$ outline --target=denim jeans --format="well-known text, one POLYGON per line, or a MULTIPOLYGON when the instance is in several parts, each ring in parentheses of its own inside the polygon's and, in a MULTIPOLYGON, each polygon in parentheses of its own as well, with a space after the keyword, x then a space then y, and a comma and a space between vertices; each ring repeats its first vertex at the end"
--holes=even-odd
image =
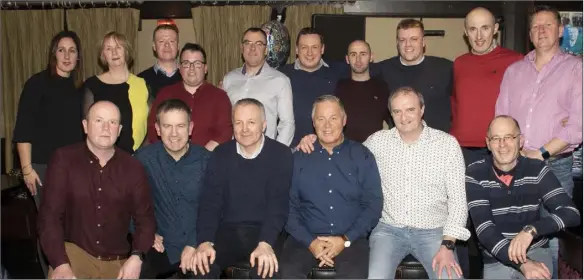
MULTIPOLYGON (((484 266, 484 279, 525 279, 524 275, 519 271, 511 267, 498 262, 494 263, 486 264, 484 266)), ((551 272, 552 260, 551 253, 549 248, 536 248, 529 251, 526 255, 532 260, 544 263, 551 272)))
MULTIPOLYGON (((397 268, 401 261, 409 254, 415 257, 424 267, 428 275, 432 279, 437 279, 438 275, 432 270, 432 259, 440 248, 443 236, 443 232, 442 228, 430 229, 419 229, 407 227, 400 228, 379 222, 372 232, 370 238, 370 242, 369 279, 393 279, 397 268)), ((442 270, 441 279, 449 279, 446 270, 442 270)), ((459 279, 454 271, 452 271, 452 279, 459 279)), ((457 259, 455 253, 453 258, 457 259)))
MULTIPOLYGON (((545 161, 559 181, 562 187, 566 192, 570 198, 572 197, 574 185, 573 177, 572 174, 573 158, 574 157, 570 156, 565 158, 555 160, 551 160, 545 161)), ((559 244, 558 238, 550 236, 549 245, 552 258, 553 266, 549 268, 552 273, 552 279, 558 279, 558 266, 559 244)), ((542 216, 546 216, 549 215, 548 211, 542 206, 542 216)))

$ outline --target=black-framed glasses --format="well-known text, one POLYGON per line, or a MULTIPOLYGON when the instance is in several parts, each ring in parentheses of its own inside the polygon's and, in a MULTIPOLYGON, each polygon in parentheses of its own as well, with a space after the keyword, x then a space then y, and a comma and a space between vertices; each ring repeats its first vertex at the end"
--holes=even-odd
POLYGON ((189 60, 185 60, 180 63, 181 67, 187 69, 191 67, 191 65, 195 67, 193 68, 202 68, 206 63, 202 61, 198 61, 198 60, 193 62, 187 61, 189 60))
POLYGON ((248 40, 244 40, 242 43, 244 47, 248 48, 252 46, 250 45, 255 45, 257 47, 263 47, 267 45, 267 44, 262 41, 257 41, 253 42, 248 40))
POLYGON ((516 135, 507 135, 503 137, 496 137, 498 136, 488 138, 491 143, 499 143, 502 141, 506 142, 504 143, 509 143, 514 140, 522 134, 518 134, 516 135))

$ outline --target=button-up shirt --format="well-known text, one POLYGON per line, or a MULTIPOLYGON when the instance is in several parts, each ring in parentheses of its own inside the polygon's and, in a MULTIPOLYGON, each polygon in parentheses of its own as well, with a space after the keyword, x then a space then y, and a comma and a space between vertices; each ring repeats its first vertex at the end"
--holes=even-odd
POLYGON ((56 267, 69 262, 64 242, 72 242, 96 258, 106 257, 126 257, 132 249, 146 253, 154 243, 155 221, 151 194, 146 174, 140 162, 117 147, 112 158, 102 167, 98 159, 88 148, 85 142, 58 149, 49 163, 43 187, 44 188, 38 222, 40 242, 51 266, 56 267), (135 221, 136 226, 131 247, 127 240, 128 228, 131 218, 135 221))
POLYGON ((291 144, 294 134, 295 129, 293 107, 292 92, 289 78, 282 73, 274 69, 265 63, 261 69, 256 75, 250 76, 243 71, 243 67, 234 70, 230 72, 224 77, 223 86, 231 101, 232 105, 241 99, 246 98, 254 98, 261 102, 265 108, 267 127, 265 135, 288 146, 291 144))
POLYGON ((316 141, 315 145, 315 151, 309 154, 298 152, 294 153, 294 168, 290 198, 290 208, 289 217, 286 229, 294 238, 308 247, 317 236, 324 235, 344 235, 352 241, 365 236, 379 221, 383 204, 381 190, 380 176, 373 154, 364 146, 357 142, 344 139, 343 143, 334 148, 331 154, 316 141))
POLYGON ((416 142, 408 144, 403 141, 396 128, 376 132, 365 141, 364 145, 370 149, 376 159, 381 178, 384 201, 381 222, 397 227, 409 227, 421 229, 443 228, 443 235, 454 237, 460 240, 467 240, 470 236, 470 232, 465 228, 468 216, 465 189, 465 165, 460 146, 454 137, 446 133, 427 126, 424 121, 424 127, 421 134, 416 142))
POLYGON ((135 156, 144 166, 150 184, 154 205, 157 227, 157 233, 164 238, 164 246, 171 264, 180 262, 180 255, 185 246, 197 246, 196 231, 196 222, 199 203, 199 195, 202 188, 207 162, 211 153, 201 146, 191 144, 185 154, 177 161, 165 149, 161 141, 138 150, 135 156))
POLYGON ((170 77, 174 76, 175 74, 178 70, 178 66, 176 66, 176 67, 173 71, 169 73, 165 70, 157 63, 156 62, 153 66, 153 69, 155 73, 163 73, 165 76, 170 77))
POLYGON ((536 70, 534 49, 524 59, 510 66, 505 72, 496 106, 495 115, 509 115, 517 120, 525 139, 524 148, 531 150, 537 150, 554 138, 558 138, 570 145, 563 152, 573 151, 582 141, 583 116, 582 97, 583 92, 582 75, 583 59, 561 52, 556 53, 553 57, 540 71, 536 70), (561 121, 568 117, 568 121, 564 126, 561 121))

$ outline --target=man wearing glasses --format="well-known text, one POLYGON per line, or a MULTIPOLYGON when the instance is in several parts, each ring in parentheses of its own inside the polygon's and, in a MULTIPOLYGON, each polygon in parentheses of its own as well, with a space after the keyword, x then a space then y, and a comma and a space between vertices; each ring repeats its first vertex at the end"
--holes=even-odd
POLYGON ((290 81, 286 75, 271 67, 266 63, 267 47, 266 49, 267 39, 266 33, 261 29, 256 27, 252 27, 247 29, 244 33, 241 46, 241 51, 245 62, 243 67, 233 70, 226 75, 223 80, 223 88, 227 93, 233 105, 239 100, 246 98, 254 98, 261 102, 265 107, 267 122, 267 127, 265 133, 268 137, 286 145, 289 147, 294 137, 295 127, 293 108, 292 91, 290 81))
POLYGON ((479 242, 483 245, 484 279, 551 279, 553 266, 552 255, 548 242, 551 234, 556 233, 567 227, 577 226, 581 220, 579 212, 557 178, 545 162, 521 155, 521 149, 526 141, 521 133, 519 122, 508 115, 499 115, 490 122, 486 140, 487 146, 491 153, 484 159, 473 163, 468 166, 466 174, 466 190, 469 212, 477 233, 479 242), (541 218, 540 211, 544 206, 551 214, 541 218))
POLYGON ((155 127, 157 107, 164 101, 170 99, 179 99, 188 104, 191 109, 191 120, 195 124, 191 135, 191 143, 205 147, 208 151, 213 151, 216 146, 232 139, 231 112, 231 104, 226 93, 222 90, 205 81, 205 76, 207 72, 207 67, 206 52, 200 45, 191 43, 186 43, 180 54, 180 73, 182 77, 182 81, 178 83, 165 87, 158 93, 150 111, 148 122, 148 142, 153 143, 159 140, 155 127))

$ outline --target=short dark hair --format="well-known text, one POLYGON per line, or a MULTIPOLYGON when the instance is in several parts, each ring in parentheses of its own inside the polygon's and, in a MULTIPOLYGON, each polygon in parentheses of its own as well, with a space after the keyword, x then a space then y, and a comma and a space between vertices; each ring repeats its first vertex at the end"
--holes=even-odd
POLYGON ((188 117, 188 122, 192 121, 191 120, 191 108, 183 101, 179 99, 167 99, 160 104, 158 105, 156 113, 156 122, 159 123, 160 121, 160 116, 162 113, 166 113, 170 111, 181 111, 187 113, 188 117))
POLYGON ((245 98, 238 100, 233 106, 233 110, 232 115, 234 115, 233 113, 234 113, 237 107, 241 106, 252 105, 257 106, 260 110, 261 111, 263 120, 266 120, 266 117, 265 108, 263 104, 263 103, 256 99, 252 98, 245 98))
POLYGON ((72 31, 63 30, 58 33, 52 38, 51 43, 49 49, 49 59, 48 63, 47 68, 52 75, 57 75, 57 59, 56 55, 58 47, 59 42, 64 38, 68 38, 72 39, 76 46, 77 52, 77 61, 76 66, 71 73, 74 80, 74 82, 77 87, 81 87, 83 81, 80 72, 83 68, 82 61, 82 49, 80 39, 76 33, 72 31))
POLYGON ((247 33, 261 33, 263 36, 267 44, 267 36, 266 32, 262 29, 258 27, 251 27, 247 29, 246 30, 242 36, 242 42, 243 40, 243 39, 247 33))
POLYGON ((296 39, 296 44, 298 47, 298 43, 301 36, 306 35, 318 35, 320 40, 321 45, 324 45, 324 38, 322 34, 318 32, 315 28, 307 27, 303 27, 299 32, 296 39))
POLYGON ((179 34, 179 30, 178 27, 174 24, 159 24, 154 30, 152 36, 153 41, 155 41, 155 37, 156 33, 160 30, 170 30, 174 31, 177 35, 178 38, 179 34))
POLYGON ((424 25, 422 21, 410 18, 411 19, 404 19, 399 22, 397 26, 396 31, 402 30, 406 30, 412 28, 419 28, 423 31, 421 32, 424 33, 424 25))
POLYGON ((180 52, 179 59, 182 59, 182 56, 185 51, 198 52, 199 52, 202 54, 203 58, 203 63, 207 63, 207 58, 206 53, 203 47, 198 44, 192 43, 186 43, 183 47, 180 52))
POLYGON ((558 10, 554 7, 547 5, 537 5, 536 7, 535 5, 533 12, 530 14, 529 19, 529 24, 528 28, 531 28, 534 16, 539 13, 544 12, 549 12, 553 14, 559 26, 560 25, 562 24, 561 16, 558 10))

